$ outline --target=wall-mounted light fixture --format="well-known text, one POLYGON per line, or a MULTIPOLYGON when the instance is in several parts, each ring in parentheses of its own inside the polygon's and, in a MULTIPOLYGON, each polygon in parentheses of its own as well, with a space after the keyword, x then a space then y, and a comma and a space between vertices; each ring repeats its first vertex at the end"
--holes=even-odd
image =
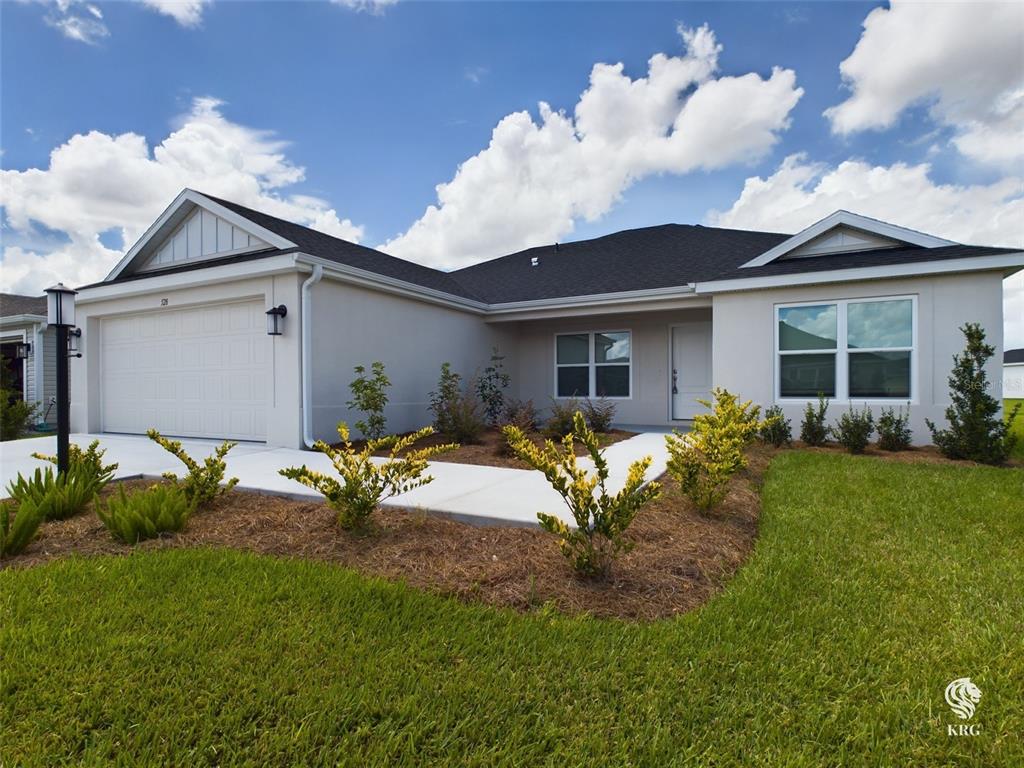
POLYGON ((287 314, 287 307, 283 304, 276 307, 273 307, 266 312, 267 320, 267 334, 273 336, 282 335, 284 327, 284 319, 287 314))
POLYGON ((20 342, 16 344, 15 351, 15 358, 19 360, 27 360, 31 352, 32 346, 30 342, 20 342))

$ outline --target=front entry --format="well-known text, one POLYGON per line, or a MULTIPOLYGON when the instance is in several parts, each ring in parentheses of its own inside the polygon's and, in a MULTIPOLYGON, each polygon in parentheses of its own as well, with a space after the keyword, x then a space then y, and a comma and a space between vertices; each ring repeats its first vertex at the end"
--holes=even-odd
POLYGON ((673 326, 671 332, 672 382, 672 420, 688 420, 707 409, 698 403, 698 399, 710 399, 712 383, 712 325, 710 321, 699 321, 673 326))

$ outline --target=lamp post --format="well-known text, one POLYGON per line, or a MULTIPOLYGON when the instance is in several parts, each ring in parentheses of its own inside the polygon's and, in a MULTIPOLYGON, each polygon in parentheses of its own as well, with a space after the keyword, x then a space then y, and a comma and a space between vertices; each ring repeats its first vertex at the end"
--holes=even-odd
POLYGON ((75 325, 75 296, 77 292, 60 283, 46 290, 48 324, 55 327, 56 331, 57 419, 57 458, 58 474, 67 473, 69 461, 70 410, 69 381, 69 329, 75 325))

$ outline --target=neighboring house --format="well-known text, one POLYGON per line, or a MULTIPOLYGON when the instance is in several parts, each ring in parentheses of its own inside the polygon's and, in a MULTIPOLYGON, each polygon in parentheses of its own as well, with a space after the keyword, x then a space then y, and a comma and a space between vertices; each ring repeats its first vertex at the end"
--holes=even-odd
POLYGON ((469 381, 497 347, 513 380, 508 395, 546 407, 553 398, 604 395, 615 401, 618 424, 672 426, 690 421, 716 385, 767 406, 778 402, 797 426, 805 404, 823 391, 832 401, 832 418, 851 406, 910 405, 915 441, 926 442, 925 417, 942 422, 952 357, 963 348, 962 323, 979 321, 1002 354, 1002 280, 1024 266, 1024 253, 1013 249, 966 246, 840 210, 794 236, 673 224, 625 231, 587 241, 538 247, 447 273, 389 256, 195 191, 184 190, 102 282, 81 289, 77 308, 84 358, 72 362, 72 418, 75 431, 141 433, 151 426, 173 435, 252 440, 293 447, 334 437, 336 422, 358 418, 346 408, 354 366, 382 360, 393 383, 386 415, 390 430, 406 430, 429 423, 428 397, 446 360, 469 381), (285 307, 282 335, 268 336, 266 311, 285 307))
POLYGON ((14 387, 23 400, 40 404, 37 423, 46 423, 52 426, 56 421, 56 407, 48 407, 55 396, 55 370, 56 360, 53 354, 55 339, 55 330, 47 327, 47 301, 45 296, 36 297, 13 294, 0 294, 0 353, 2 364, 7 370, 14 387), (19 346, 23 351, 24 357, 19 357, 19 346))
POLYGON ((1024 399, 1024 348, 1005 351, 1003 357, 1003 398, 1024 399))

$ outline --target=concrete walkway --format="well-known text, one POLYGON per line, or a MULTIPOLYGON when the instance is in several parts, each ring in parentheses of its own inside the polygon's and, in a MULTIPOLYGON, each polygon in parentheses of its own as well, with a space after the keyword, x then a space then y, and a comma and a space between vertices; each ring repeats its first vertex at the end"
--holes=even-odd
MULTIPOLYGON (((477 524, 533 526, 537 523, 536 512, 554 513, 571 523, 563 500, 537 471, 489 467, 436 461, 429 464, 432 483, 386 501, 384 506, 414 508, 477 524)), ((300 484, 279 475, 278 469, 304 465, 321 472, 333 473, 333 467, 326 456, 317 452, 268 447, 260 444, 240 443, 227 456, 228 476, 238 477, 240 489, 304 499, 322 500, 320 495, 300 484)), ((178 460, 144 436, 72 434, 72 442, 84 447, 96 438, 106 450, 105 460, 119 463, 116 478, 157 477, 168 470, 181 474, 185 470, 178 460)), ((663 433, 646 432, 608 447, 605 453, 610 469, 608 485, 612 493, 622 488, 631 462, 650 454, 654 461, 647 475, 649 481, 664 472, 667 458, 663 433)), ((7 496, 6 486, 19 473, 26 476, 45 464, 31 456, 34 451, 52 455, 56 452, 56 440, 53 436, 0 442, 0 498, 7 496)), ((188 453, 199 460, 213 452, 216 441, 185 439, 181 442, 188 453)), ((594 468, 588 458, 581 465, 594 468)))

